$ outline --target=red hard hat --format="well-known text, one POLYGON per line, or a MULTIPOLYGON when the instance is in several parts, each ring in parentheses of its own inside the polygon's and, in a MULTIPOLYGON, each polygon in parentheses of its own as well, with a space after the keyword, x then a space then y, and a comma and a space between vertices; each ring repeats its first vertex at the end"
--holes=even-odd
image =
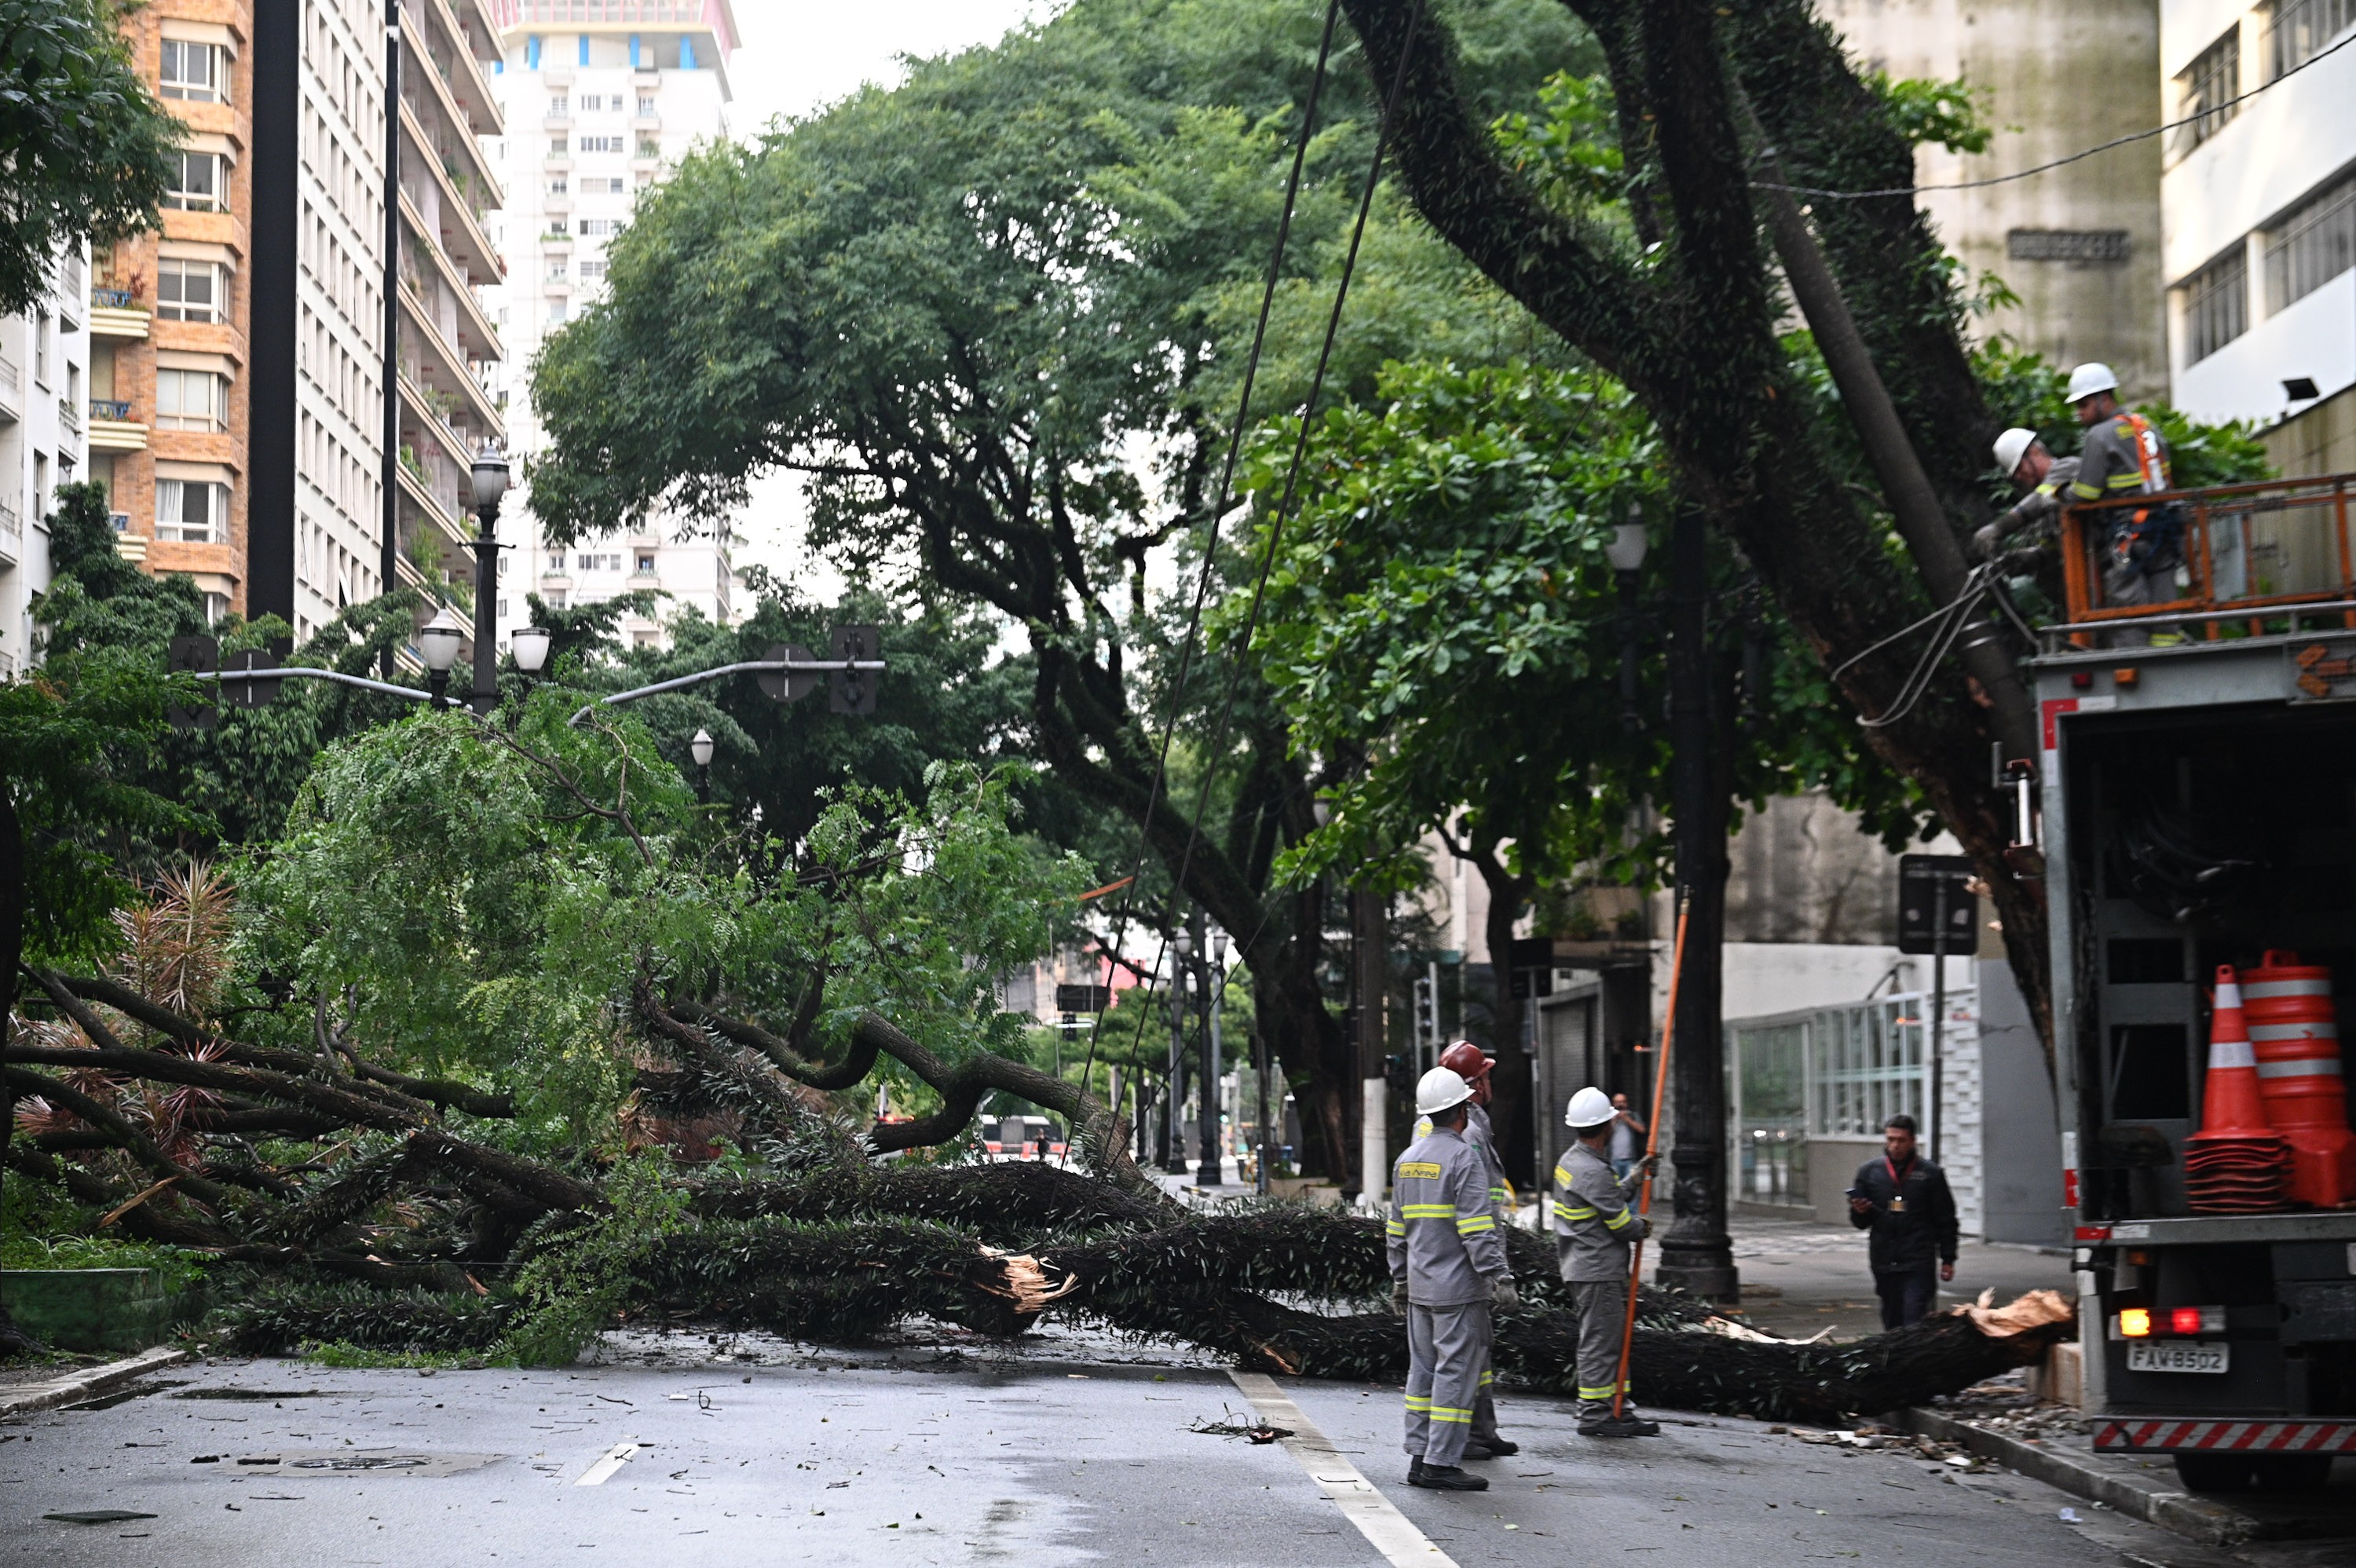
POLYGON ((1470 1040, 1459 1040, 1451 1045, 1440 1056, 1439 1065, 1455 1072, 1469 1083, 1487 1074, 1494 1067, 1494 1061, 1483 1052, 1479 1047, 1470 1040))

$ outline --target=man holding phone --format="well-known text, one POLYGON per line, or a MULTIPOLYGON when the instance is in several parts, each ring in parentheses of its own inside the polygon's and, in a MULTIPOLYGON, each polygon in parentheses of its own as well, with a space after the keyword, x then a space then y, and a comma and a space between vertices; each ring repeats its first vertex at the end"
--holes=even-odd
POLYGON ((1894 1329, 1922 1319, 1935 1305, 1938 1282, 1954 1280, 1960 1225, 1954 1199, 1943 1172, 1918 1155, 1916 1121, 1910 1115, 1899 1113, 1886 1121, 1884 1155, 1861 1166, 1848 1194, 1852 1226, 1869 1232, 1869 1258, 1879 1298, 1884 1328, 1894 1329))

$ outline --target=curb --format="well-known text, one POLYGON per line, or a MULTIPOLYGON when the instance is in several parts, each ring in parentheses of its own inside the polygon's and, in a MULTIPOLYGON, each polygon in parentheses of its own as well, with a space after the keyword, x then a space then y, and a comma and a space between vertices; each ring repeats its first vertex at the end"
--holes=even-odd
POLYGON ((2103 1455, 2049 1447, 1993 1432, 1933 1411, 1915 1407, 1898 1412, 1896 1424, 1913 1434, 1954 1444, 2023 1475, 2104 1505, 2126 1515, 2216 1546, 2234 1546, 2248 1542, 2259 1534, 2259 1521, 2235 1509, 2181 1490, 2171 1470, 2158 1474, 2103 1455))
POLYGON ((80 1402, 102 1393, 142 1375, 194 1360, 191 1351, 158 1346, 128 1359, 85 1369, 54 1380, 0 1392, 0 1419, 27 1414, 80 1402))

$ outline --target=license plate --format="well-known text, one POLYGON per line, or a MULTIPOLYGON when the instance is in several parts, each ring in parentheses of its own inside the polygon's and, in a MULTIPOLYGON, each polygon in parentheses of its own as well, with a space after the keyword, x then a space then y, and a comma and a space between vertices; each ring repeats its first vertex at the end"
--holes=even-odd
POLYGON ((2139 1371, 2222 1374, 2230 1369, 2230 1348, 2226 1342, 2195 1341, 2139 1341, 2128 1345, 2128 1370, 2139 1371))

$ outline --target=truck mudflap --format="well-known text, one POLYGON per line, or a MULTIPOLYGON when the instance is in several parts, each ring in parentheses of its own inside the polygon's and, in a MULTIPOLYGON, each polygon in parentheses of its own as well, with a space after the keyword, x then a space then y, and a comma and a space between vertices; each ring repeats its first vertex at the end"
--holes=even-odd
POLYGON ((2166 1454, 2238 1451, 2257 1454, 2356 1455, 2356 1420, 2250 1420, 2136 1417, 2099 1419, 2094 1425, 2094 1446, 2098 1451, 2166 1454))

